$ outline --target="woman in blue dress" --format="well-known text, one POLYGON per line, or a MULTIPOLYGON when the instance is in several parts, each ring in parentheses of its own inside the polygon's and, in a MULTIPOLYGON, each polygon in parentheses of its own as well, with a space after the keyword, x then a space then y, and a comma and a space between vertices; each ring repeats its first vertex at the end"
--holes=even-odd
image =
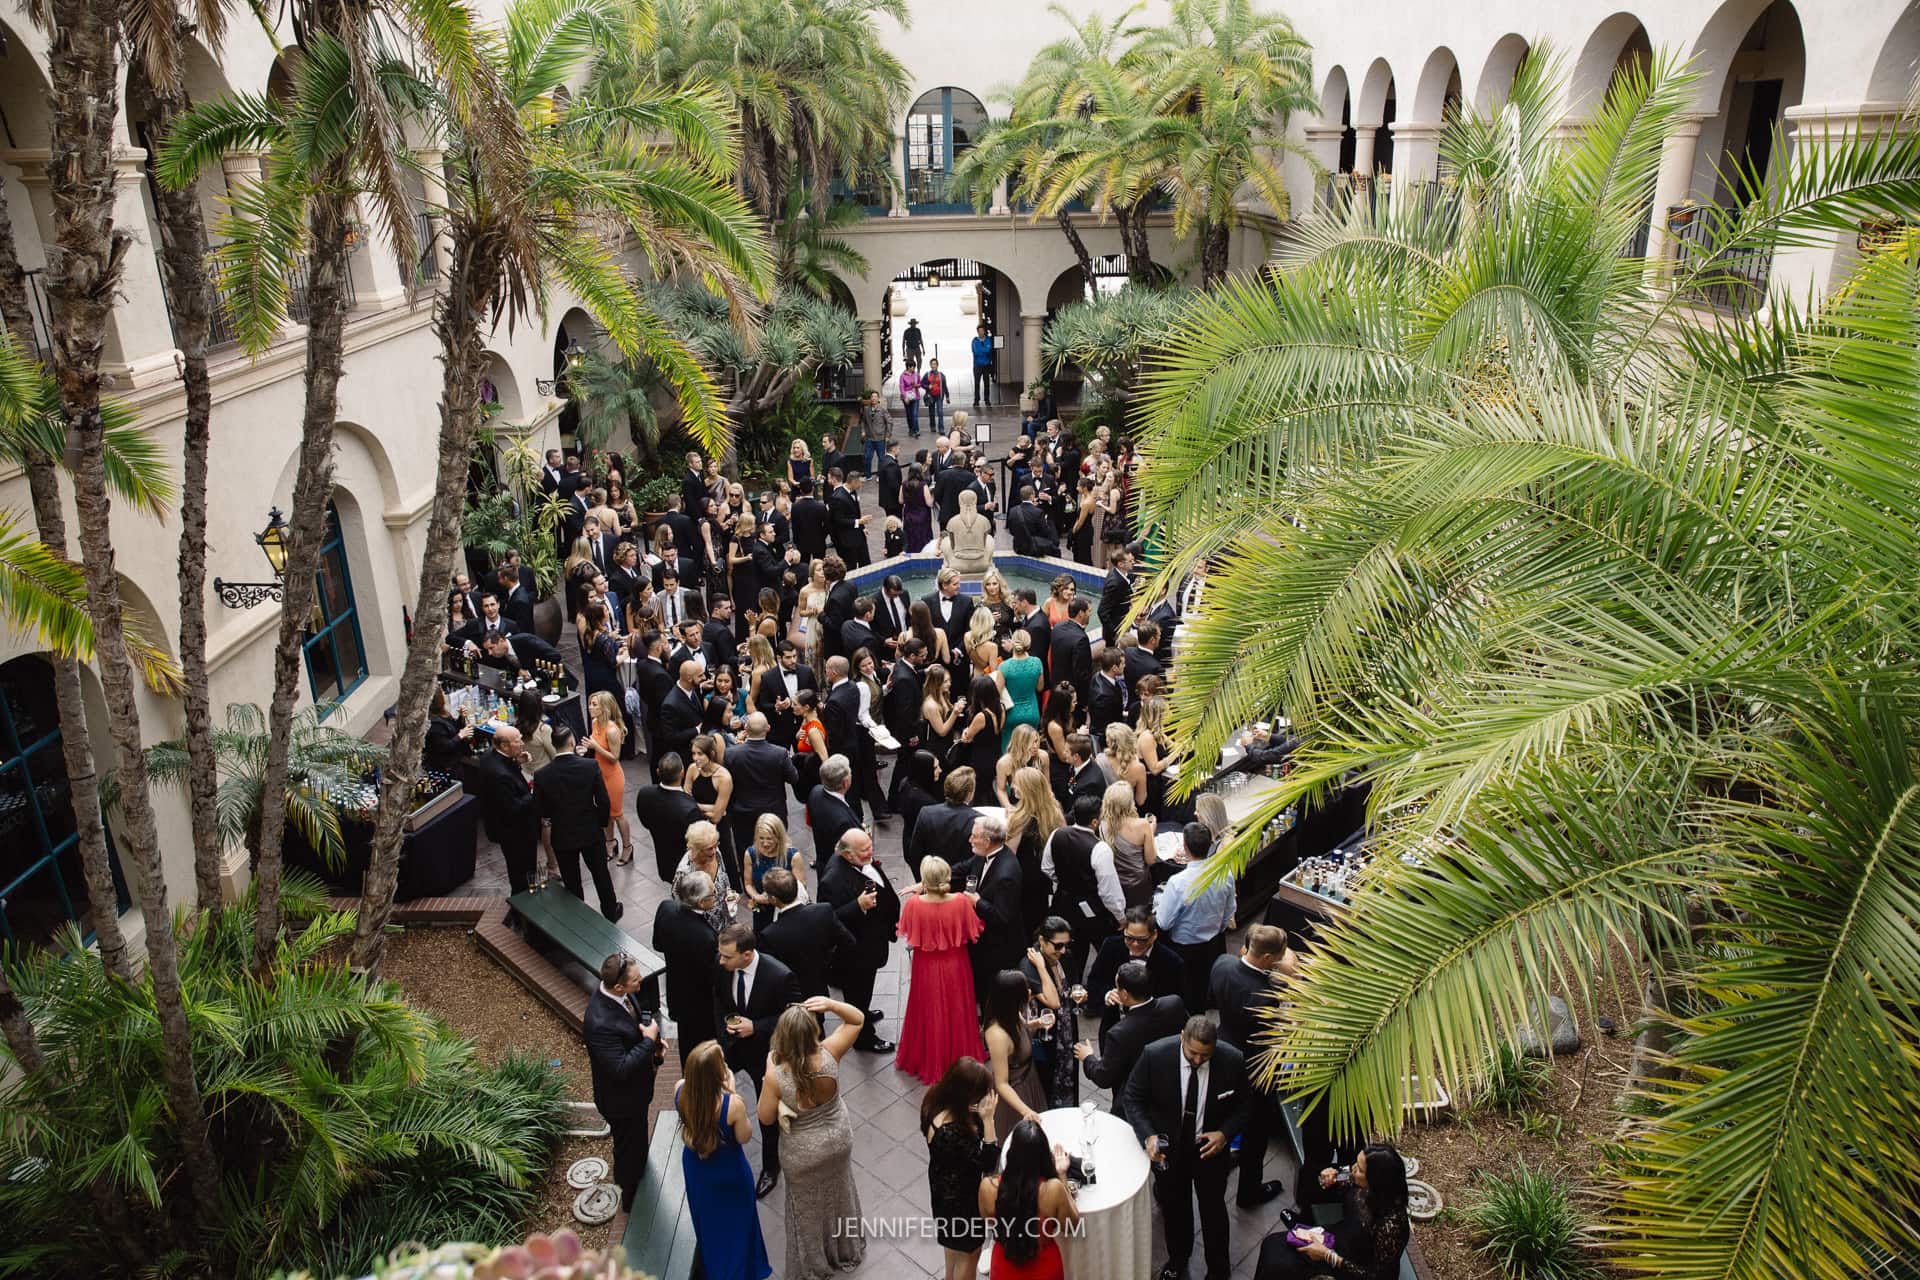
POLYGON ((735 1094, 733 1077, 718 1042, 706 1041, 687 1052, 684 1078, 676 1085, 675 1104, 682 1126, 684 1179, 689 1212, 694 1225, 703 1271, 708 1280, 765 1280, 772 1272, 758 1218, 754 1176, 743 1149, 751 1134, 751 1109, 735 1094))

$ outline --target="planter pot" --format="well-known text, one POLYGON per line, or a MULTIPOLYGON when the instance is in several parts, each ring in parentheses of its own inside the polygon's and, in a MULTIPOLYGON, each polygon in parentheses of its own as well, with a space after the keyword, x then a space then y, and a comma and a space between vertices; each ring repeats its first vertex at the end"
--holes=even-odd
POLYGON ((551 596, 537 601, 534 613, 534 630, 536 635, 550 644, 558 644, 561 634, 563 619, 563 610, 558 598, 551 596))

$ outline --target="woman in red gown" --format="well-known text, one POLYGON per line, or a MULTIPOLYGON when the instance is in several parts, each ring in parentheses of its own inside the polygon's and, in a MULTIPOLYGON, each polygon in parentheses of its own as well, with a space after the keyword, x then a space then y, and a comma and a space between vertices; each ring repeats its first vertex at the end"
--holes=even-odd
POLYGON ((951 1064, 963 1056, 986 1057, 976 1012, 968 945, 980 935, 982 925, 968 897, 950 892, 950 864, 937 856, 923 859, 921 884, 903 900, 897 931, 911 949, 912 959, 909 994, 895 1061, 896 1069, 910 1072, 926 1084, 936 1083, 951 1064))

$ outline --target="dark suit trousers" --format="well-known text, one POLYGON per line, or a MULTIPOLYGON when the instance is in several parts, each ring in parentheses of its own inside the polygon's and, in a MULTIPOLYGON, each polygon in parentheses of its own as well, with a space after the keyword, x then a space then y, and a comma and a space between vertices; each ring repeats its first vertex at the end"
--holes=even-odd
POLYGON ((614 918, 618 900, 607 865, 605 847, 597 843, 582 849, 555 848, 555 855, 560 867, 562 880, 568 891, 584 901, 580 862, 584 860, 595 887, 602 915, 610 920, 614 918))
POLYGON ((1196 1012, 1204 1011, 1208 1006, 1208 989, 1213 961, 1224 954, 1224 934, 1200 943, 1168 943, 1184 962, 1185 989, 1181 993, 1189 1011, 1196 1012))
MULTIPOLYGON (((515 838, 502 842, 501 847, 507 866, 508 878, 513 893, 529 892, 533 889, 537 869, 538 841, 521 842, 515 838)), ((575 887, 576 894, 580 891, 575 887)))
POLYGON ((613 1174, 615 1183, 620 1190, 622 1211, 631 1211, 639 1183, 643 1176, 649 1148, 648 1115, 644 1111, 638 1115, 607 1119, 613 1144, 613 1174))
POLYGON ((1277 1096, 1259 1089, 1249 1080, 1247 1087, 1252 1090, 1248 1124, 1241 1135, 1236 1164, 1239 1169, 1237 1195, 1243 1203, 1255 1197, 1262 1186, 1265 1157, 1271 1136, 1282 1129, 1284 1122, 1277 1096))
POLYGON ((1153 1175, 1155 1200, 1160 1207, 1169 1263, 1184 1268, 1191 1258, 1194 1241, 1193 1203, 1197 1195, 1200 1207, 1200 1226, 1204 1235, 1205 1271, 1208 1277, 1225 1277, 1231 1274, 1230 1226, 1226 1204, 1226 1185, 1232 1161, 1224 1154, 1204 1161, 1192 1156, 1178 1162, 1170 1161, 1165 1170, 1153 1175))
MULTIPOLYGON (((877 970, 863 966, 849 965, 833 976, 833 983, 841 988, 843 1001, 865 1013, 873 1007, 873 993, 876 982, 877 970)), ((871 1041, 878 1033, 870 1017, 861 1030, 859 1040, 871 1041)))
POLYGON ((878 779, 878 753, 864 728, 857 731, 859 740, 851 761, 854 771, 855 789, 864 804, 866 814, 876 816, 883 811, 890 811, 891 794, 882 792, 878 779))

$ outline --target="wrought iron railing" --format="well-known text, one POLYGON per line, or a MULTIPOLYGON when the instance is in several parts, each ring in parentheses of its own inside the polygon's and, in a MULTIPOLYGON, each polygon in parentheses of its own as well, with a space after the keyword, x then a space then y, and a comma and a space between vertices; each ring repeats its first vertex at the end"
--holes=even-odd
POLYGON ((1755 310, 1765 298, 1773 260, 1769 245, 1735 245, 1712 248, 1711 231, 1715 221, 1708 210, 1692 205, 1671 206, 1664 212, 1678 272, 1697 275, 1686 284, 1688 294, 1720 310, 1743 316, 1755 310))
POLYGON ((418 257, 412 281, 417 286, 436 281, 441 277, 441 268, 436 249, 436 237, 438 233, 437 219, 424 211, 416 215, 416 249, 418 257))
MULTIPOLYGON (((291 320, 303 324, 308 323, 311 315, 310 298, 312 267, 310 255, 302 255, 296 260, 289 278, 288 315, 291 320)), ((351 270, 342 271, 340 282, 348 309, 357 304, 357 296, 351 270)))
POLYGON ((52 366, 51 315, 46 288, 46 275, 44 267, 24 271, 28 326, 32 333, 33 349, 30 354, 42 364, 52 366))

